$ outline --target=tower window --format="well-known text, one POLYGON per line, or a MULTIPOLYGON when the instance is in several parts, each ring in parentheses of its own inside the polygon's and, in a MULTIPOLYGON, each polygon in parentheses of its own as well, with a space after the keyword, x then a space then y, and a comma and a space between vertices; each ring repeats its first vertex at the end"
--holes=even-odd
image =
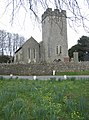
POLYGON ((61 54, 62 53, 62 49, 61 46, 56 46, 56 54, 61 54))
POLYGON ((62 53, 62 49, 60 45, 60 53, 62 53))
POLYGON ((56 46, 56 54, 60 53, 59 52, 59 49, 58 48, 60 47, 56 46))

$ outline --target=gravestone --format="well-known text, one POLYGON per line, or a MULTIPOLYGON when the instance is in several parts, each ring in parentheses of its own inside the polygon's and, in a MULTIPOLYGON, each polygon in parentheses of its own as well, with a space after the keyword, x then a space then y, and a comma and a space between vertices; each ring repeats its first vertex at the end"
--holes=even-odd
POLYGON ((78 52, 74 52, 73 54, 73 58, 74 62, 79 62, 78 57, 78 52))

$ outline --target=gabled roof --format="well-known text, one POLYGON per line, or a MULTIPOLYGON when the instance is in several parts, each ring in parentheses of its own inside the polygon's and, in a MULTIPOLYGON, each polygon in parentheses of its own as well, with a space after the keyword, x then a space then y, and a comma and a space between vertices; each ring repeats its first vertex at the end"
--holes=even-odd
POLYGON ((17 53, 21 48, 22 50, 22 46, 24 46, 28 41, 32 41, 38 44, 40 44, 31 36, 19 49, 17 49, 15 53, 17 53))
POLYGON ((31 36, 22 46, 26 44, 26 43, 30 41, 31 43, 31 41, 36 43, 39 44, 35 39, 31 36))

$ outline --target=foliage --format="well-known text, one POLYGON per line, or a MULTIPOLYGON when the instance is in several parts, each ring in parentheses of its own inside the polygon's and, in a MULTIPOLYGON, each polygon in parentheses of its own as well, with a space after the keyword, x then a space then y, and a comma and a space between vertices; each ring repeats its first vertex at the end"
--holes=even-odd
POLYGON ((10 64, 12 57, 5 55, 1 55, 0 58, 0 63, 5 63, 9 62, 10 64))
POLYGON ((87 53, 85 52, 89 53, 89 37, 85 36, 82 36, 78 41, 78 43, 74 46, 69 49, 68 54, 69 52, 69 57, 72 58, 73 58, 73 52, 76 52, 74 51, 78 52, 79 56, 79 61, 84 61, 84 55, 87 53))
POLYGON ((59 72, 55 74, 57 75, 89 75, 89 70, 83 71, 82 69, 81 71, 77 71, 71 72, 73 71, 67 72, 59 72))
POLYGON ((10 80, 6 80, 2 79, 1 81, 0 79, 0 119, 3 120, 46 120, 88 120, 89 118, 89 80, 74 80, 58 81, 52 80, 44 81, 36 80, 38 81, 24 80, 18 80, 14 79, 10 80))

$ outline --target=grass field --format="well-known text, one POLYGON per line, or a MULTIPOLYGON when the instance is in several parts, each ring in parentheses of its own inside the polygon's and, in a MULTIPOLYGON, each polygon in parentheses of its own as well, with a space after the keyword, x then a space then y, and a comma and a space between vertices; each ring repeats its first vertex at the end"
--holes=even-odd
POLYGON ((74 79, 62 81, 58 81, 52 80, 46 81, 34 80, 36 81, 30 80, 22 80, 14 79, 4 80, 3 77, 0 81, 0 120, 89 120, 89 80, 76 80, 74 79))
POLYGON ((87 71, 81 71, 69 72, 57 72, 56 75, 89 75, 89 70, 87 71))

